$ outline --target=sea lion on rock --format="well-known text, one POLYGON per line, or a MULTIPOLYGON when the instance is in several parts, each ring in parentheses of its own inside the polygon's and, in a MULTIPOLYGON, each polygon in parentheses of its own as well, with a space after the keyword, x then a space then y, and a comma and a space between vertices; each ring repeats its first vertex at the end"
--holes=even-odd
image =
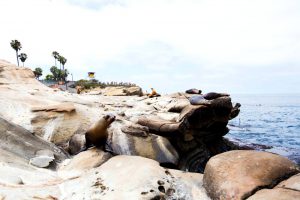
POLYGON ((201 94, 202 92, 202 91, 198 89, 192 88, 193 89, 186 90, 185 93, 190 94, 201 94))
POLYGON ((105 145, 108 135, 107 129, 110 125, 115 119, 117 117, 113 116, 115 115, 109 114, 103 117, 90 127, 85 134, 86 142, 86 148, 88 148, 95 144, 96 147, 100 147, 105 145))
POLYGON ((195 96, 191 96, 189 99, 191 105, 210 105, 210 101, 209 101, 202 96, 204 95, 193 95, 195 96))
POLYGON ((222 93, 210 92, 211 93, 207 93, 203 95, 204 99, 208 100, 212 100, 220 97, 226 96, 230 96, 230 95, 226 93, 222 93))
POLYGON ((148 95, 149 98, 158 97, 162 96, 161 95, 157 93, 155 89, 151 88, 151 91, 153 91, 149 94, 148 95))

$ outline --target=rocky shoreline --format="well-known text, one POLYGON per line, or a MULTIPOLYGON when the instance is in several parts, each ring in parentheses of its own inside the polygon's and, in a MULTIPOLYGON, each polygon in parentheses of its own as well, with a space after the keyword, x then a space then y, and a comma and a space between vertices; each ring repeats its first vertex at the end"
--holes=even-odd
POLYGON ((240 103, 233 104, 229 95, 222 95, 209 98, 181 93, 172 94, 154 98, 148 98, 144 96, 123 96, 129 93, 125 92, 121 88, 106 90, 106 96, 95 93, 73 94, 49 88, 45 86, 35 79, 32 70, 25 68, 20 68, 0 59, 0 128, 1 132, 0 141, 0 199, 154 199, 300 199, 300 188, 299 167, 284 157, 269 153, 248 150, 224 138, 229 130, 227 126, 228 122, 239 114, 240 103), (83 135, 91 125, 108 113, 117 117, 108 129, 108 138, 105 149, 91 148, 83 152, 70 153, 69 140, 75 135, 83 135), (120 92, 124 95, 113 95, 120 92))

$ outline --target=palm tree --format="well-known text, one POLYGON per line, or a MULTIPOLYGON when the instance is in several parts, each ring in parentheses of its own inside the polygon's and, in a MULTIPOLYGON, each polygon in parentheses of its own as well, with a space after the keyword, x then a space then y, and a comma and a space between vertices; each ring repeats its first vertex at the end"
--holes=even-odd
POLYGON ((26 53, 22 53, 19 55, 21 62, 22 60, 23 66, 24 68, 24 62, 25 62, 27 58, 27 54, 26 53))
POLYGON ((58 60, 60 62, 60 66, 61 64, 63 67, 63 69, 60 68, 61 71, 64 71, 64 65, 66 64, 67 60, 65 57, 59 55, 58 60))
POLYGON ((10 44, 12 48, 16 51, 17 63, 19 67, 18 51, 21 50, 22 46, 20 42, 17 40, 12 40, 10 44))
POLYGON ((64 69, 64 65, 66 64, 67 60, 66 58, 62 56, 61 59, 61 63, 63 67, 63 71, 64 69))
POLYGON ((54 51, 53 50, 52 55, 55 59, 55 67, 56 65, 56 61, 59 57, 60 56, 58 52, 54 51))
POLYGON ((43 72, 41 68, 37 67, 37 69, 36 67, 34 71, 33 71, 36 78, 39 80, 39 77, 42 76, 42 72, 43 72))

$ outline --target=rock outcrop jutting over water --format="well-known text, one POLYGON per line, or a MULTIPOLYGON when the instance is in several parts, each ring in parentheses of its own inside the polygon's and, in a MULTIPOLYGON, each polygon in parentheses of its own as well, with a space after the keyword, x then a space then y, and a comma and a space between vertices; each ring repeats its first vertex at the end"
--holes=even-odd
POLYGON ((0 59, 0 199, 150 199, 241 199, 245 197, 258 198, 265 194, 271 196, 298 197, 300 192, 297 186, 299 180, 297 175, 290 177, 298 172, 298 168, 293 163, 282 157, 268 153, 252 151, 228 151, 240 148, 222 137, 229 132, 227 127, 228 121, 237 116, 241 105, 237 103, 233 105, 229 94, 209 93, 204 95, 179 93, 153 98, 142 96, 109 96, 84 93, 79 95, 48 88, 35 79, 33 73, 30 69, 18 67, 0 59), (94 147, 82 152, 70 151, 69 140, 76 134, 84 146, 85 133, 93 123, 108 114, 117 117, 107 130, 108 136, 104 151, 94 147), (293 188, 293 192, 287 192, 289 188, 293 188), (235 180, 239 180, 239 184, 234 184, 235 180), (249 180, 255 184, 249 185, 249 180), (253 170, 254 166, 260 166, 253 170), (279 183, 286 178, 285 182, 279 183))

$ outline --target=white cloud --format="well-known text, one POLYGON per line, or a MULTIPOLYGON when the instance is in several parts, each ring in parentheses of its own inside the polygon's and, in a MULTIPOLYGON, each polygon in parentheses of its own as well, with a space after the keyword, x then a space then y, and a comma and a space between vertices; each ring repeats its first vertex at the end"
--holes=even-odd
POLYGON ((55 63, 50 53, 55 50, 59 52, 68 59, 66 66, 73 73, 75 78, 85 78, 88 71, 95 71, 98 78, 127 80, 131 78, 143 86, 154 85, 161 91, 174 91, 191 87, 200 87, 204 90, 229 90, 229 92, 286 92, 300 92, 296 85, 300 84, 297 78, 300 74, 299 66, 300 60, 299 54, 300 50, 300 2, 296 0, 213 0, 155 0, 151 1, 141 0, 111 0, 66 1, 52 0, 1 0, 0 5, 0 22, 1 26, 0 49, 1 58, 15 63, 15 55, 9 44, 10 40, 17 39, 23 44, 23 51, 28 54, 27 66, 35 67, 42 66, 45 70, 55 63), (277 84, 277 80, 281 80, 281 85, 275 88, 271 86, 277 84))

